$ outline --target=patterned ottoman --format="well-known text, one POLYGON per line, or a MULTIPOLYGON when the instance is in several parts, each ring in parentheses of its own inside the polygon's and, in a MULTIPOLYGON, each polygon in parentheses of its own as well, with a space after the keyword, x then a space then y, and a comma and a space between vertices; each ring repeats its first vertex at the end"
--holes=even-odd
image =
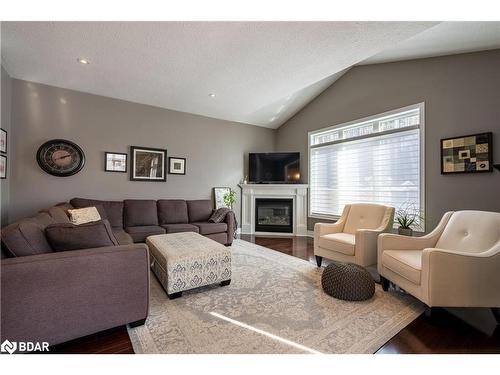
POLYGON ((183 291, 220 282, 221 286, 229 285, 231 280, 231 251, 223 245, 206 237, 193 232, 178 233, 155 235, 147 237, 146 242, 149 248, 152 261, 151 267, 170 299, 180 297, 183 291))

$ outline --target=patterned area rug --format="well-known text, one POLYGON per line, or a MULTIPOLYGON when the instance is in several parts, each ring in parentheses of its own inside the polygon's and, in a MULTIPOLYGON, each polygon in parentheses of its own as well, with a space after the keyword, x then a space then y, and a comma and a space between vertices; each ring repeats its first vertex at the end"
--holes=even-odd
POLYGON ((209 286, 186 292, 179 299, 169 300, 154 275, 151 276, 151 291, 150 314, 144 326, 128 329, 135 353, 253 353, 257 354, 274 353, 373 353, 392 337, 417 317, 423 310, 423 305, 411 296, 397 292, 384 292, 377 284, 374 298, 364 302, 348 302, 334 299, 323 292, 320 285, 321 269, 306 261, 241 240, 235 240, 232 247, 233 278, 230 286, 209 286))

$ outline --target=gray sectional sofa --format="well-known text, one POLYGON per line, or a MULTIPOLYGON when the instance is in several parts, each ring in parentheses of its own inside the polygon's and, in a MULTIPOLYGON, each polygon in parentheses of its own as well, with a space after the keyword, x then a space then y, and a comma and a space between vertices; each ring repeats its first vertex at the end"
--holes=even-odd
POLYGON ((62 203, 41 211, 33 217, 24 219, 2 228, 1 295, 1 340, 20 341, 46 341, 53 345, 129 323, 133 325, 143 324, 148 314, 149 304, 149 255, 147 246, 143 243, 148 235, 193 231, 226 245, 232 244, 235 223, 234 214, 228 214, 223 223, 209 223, 208 220, 213 211, 209 200, 140 200, 106 201, 81 198, 74 198, 68 203, 62 203), (64 229, 70 222, 66 211, 71 208, 80 208, 95 206, 100 214, 103 227, 110 228, 114 238, 111 246, 63 251, 53 248, 46 234, 56 224, 64 229))

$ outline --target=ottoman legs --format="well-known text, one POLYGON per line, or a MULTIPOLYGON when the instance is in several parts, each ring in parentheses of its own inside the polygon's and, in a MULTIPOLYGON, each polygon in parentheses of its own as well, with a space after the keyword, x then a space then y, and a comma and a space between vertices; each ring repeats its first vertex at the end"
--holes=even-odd
POLYGON ((231 279, 223 281, 220 283, 220 286, 226 286, 230 285, 231 281, 231 279))
POLYGON ((167 294, 168 298, 172 300, 173 299, 174 299, 178 298, 182 296, 182 291, 180 292, 173 293, 171 294, 167 294))

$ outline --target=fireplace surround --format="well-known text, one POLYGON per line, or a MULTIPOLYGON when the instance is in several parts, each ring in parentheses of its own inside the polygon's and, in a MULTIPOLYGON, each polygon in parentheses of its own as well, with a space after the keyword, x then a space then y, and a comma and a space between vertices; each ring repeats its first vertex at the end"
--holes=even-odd
POLYGON ((296 235, 297 236, 307 236, 307 184, 239 184, 242 191, 241 202, 241 212, 242 216, 241 229, 242 234, 296 235), (262 212, 263 219, 258 220, 259 212, 257 208, 259 204, 266 202, 262 212), (282 218, 290 214, 289 222, 282 218), (278 207, 286 202, 287 202, 287 207, 278 207))

